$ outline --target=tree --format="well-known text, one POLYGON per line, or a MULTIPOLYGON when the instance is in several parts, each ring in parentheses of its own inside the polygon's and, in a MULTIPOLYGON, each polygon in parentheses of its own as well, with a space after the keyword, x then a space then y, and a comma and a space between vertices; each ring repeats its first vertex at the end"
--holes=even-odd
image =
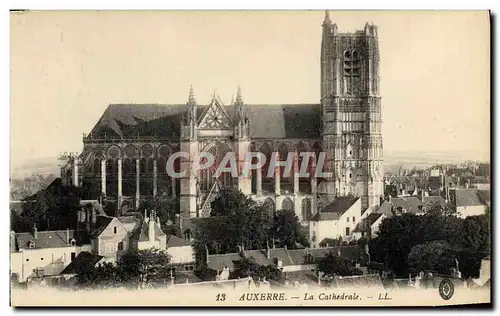
MULTIPOLYGON (((370 241, 370 253, 372 261, 384 263, 385 267, 394 271, 396 275, 402 277, 407 276, 411 269, 424 268, 430 269, 434 264, 429 263, 429 259, 423 259, 423 255, 432 254, 433 250, 436 257, 438 253, 443 254, 442 262, 447 261, 449 257, 457 258, 459 262, 459 268, 463 277, 478 276, 481 259, 490 254, 491 242, 491 235, 487 217, 485 215, 473 216, 461 219, 444 212, 434 211, 421 216, 406 214, 385 219, 382 223, 378 236, 370 241), (444 241, 448 246, 443 246, 444 241)), ((446 270, 446 268, 439 269, 446 270)))
POLYGON ((471 216, 464 219, 460 228, 457 232, 455 247, 458 257, 460 270, 463 277, 478 277, 481 261, 483 258, 490 254, 491 250, 491 229, 488 217, 485 215, 480 215, 478 216, 471 216))
POLYGON ((93 287, 104 288, 117 287, 122 286, 125 279, 126 279, 122 270, 118 267, 108 262, 100 264, 96 267, 90 264, 84 264, 78 268, 76 276, 77 284, 82 285, 86 287, 93 287))
POLYGON ((227 187, 223 187, 220 191, 218 195, 211 204, 212 209, 210 215, 213 216, 236 216, 247 211, 256 207, 257 203, 252 199, 244 194, 239 190, 233 188, 227 187))
POLYGON ((201 219, 196 223, 195 240, 195 248, 200 252, 205 251, 206 245, 211 253, 221 253, 234 252, 240 245, 247 249, 261 249, 266 246, 268 230, 270 226, 270 222, 266 211, 253 200, 245 195, 239 190, 232 188, 223 188, 220 192, 218 197, 212 202, 212 208, 211 217, 201 219))
POLYGON ((438 240, 437 241, 433 241, 412 247, 407 259, 411 273, 428 272, 438 273, 448 275, 450 271, 455 265, 455 255, 447 242, 438 240))
POLYGON ((279 281, 282 276, 281 270, 276 267, 272 265, 265 265, 267 266, 258 265, 253 258, 246 258, 246 257, 236 262, 235 269, 230 275, 229 279, 235 279, 242 278, 251 277, 256 280, 272 280, 279 281))
POLYGON ((279 242, 282 246, 286 246, 290 249, 298 248, 297 244, 308 247, 309 243, 301 227, 299 220, 294 211, 288 210, 282 210, 275 213, 273 221, 272 226, 270 230, 270 236, 275 240, 279 242))
POLYGON ((151 283, 155 279, 166 275, 166 270, 170 261, 170 256, 165 251, 154 248, 151 249, 133 250, 126 253, 122 256, 118 262, 118 269, 122 271, 125 280, 128 280, 137 278, 139 288, 151 283))
POLYGON ((359 273, 356 268, 352 266, 351 262, 343 257, 334 255, 332 252, 329 252, 321 259, 318 265, 317 270, 323 273, 327 276, 331 276, 336 275, 345 276, 358 275, 359 273))
POLYGON ((420 230, 422 220, 422 216, 417 216, 413 214, 404 214, 384 219, 381 224, 378 236, 370 241, 370 253, 372 261, 377 262, 384 263, 385 267, 394 271, 397 276, 407 276, 409 272, 407 261, 408 255, 413 247, 422 243, 422 234, 420 230))
POLYGON ((18 219, 17 227, 22 227, 22 231, 32 231, 35 224, 39 230, 50 230, 75 229, 77 222, 77 213, 80 208, 80 189, 73 186, 63 186, 60 178, 58 178, 51 183, 47 188, 25 199, 23 204, 22 211, 18 219))
POLYGON ((198 269, 194 271, 195 276, 196 276, 203 281, 212 281, 216 279, 217 273, 215 270, 209 268, 205 265, 203 266, 202 266, 198 269))

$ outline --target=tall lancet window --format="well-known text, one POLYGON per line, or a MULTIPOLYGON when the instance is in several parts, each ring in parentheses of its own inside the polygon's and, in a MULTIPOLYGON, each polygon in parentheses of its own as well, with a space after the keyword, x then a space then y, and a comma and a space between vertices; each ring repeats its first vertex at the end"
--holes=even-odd
POLYGON ((344 82, 344 93, 350 95, 354 95, 359 93, 360 82, 361 62, 360 53, 356 50, 346 50, 344 53, 344 62, 343 66, 344 82))
MULTIPOLYGON (((216 171, 219 167, 226 154, 230 151, 226 147, 221 144, 217 144, 213 146, 207 151, 214 157, 214 162, 211 167, 200 170, 200 189, 202 192, 206 192, 210 191, 216 179, 216 171)), ((219 185, 225 187, 233 187, 234 181, 230 172, 222 172, 217 180, 219 181, 219 185)), ((206 156, 199 160, 201 164, 206 164, 206 156)), ((225 167, 230 167, 229 162, 225 167)))

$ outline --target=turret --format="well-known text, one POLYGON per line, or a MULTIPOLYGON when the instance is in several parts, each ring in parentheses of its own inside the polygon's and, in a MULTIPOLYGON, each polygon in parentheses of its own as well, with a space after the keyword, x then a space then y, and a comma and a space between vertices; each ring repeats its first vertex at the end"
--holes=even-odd
POLYGON ((148 238, 150 242, 153 241, 155 241, 156 234, 155 233, 156 212, 153 210, 152 210, 150 216, 148 226, 148 238))
POLYGON ((191 85, 190 89, 187 103, 186 104, 186 110, 183 115, 181 126, 181 138, 184 140, 195 140, 197 137, 197 105, 194 93, 193 87, 191 85))
POLYGON ((243 102, 242 95, 240 86, 237 90, 236 100, 234 104, 235 108, 236 116, 236 122, 234 129, 234 135, 236 139, 241 139, 248 140, 250 131, 249 126, 250 122, 247 115, 245 106, 243 102))

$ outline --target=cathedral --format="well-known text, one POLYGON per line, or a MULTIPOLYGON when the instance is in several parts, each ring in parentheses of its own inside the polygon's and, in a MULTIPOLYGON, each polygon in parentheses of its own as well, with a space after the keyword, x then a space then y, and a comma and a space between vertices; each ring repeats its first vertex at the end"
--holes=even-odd
MULTIPOLYGON (((294 210, 301 221, 306 222, 340 196, 353 196, 361 198, 363 210, 370 210, 379 205, 383 194, 383 146, 381 128, 381 100, 379 92, 379 54, 377 26, 367 23, 363 29, 350 33, 341 33, 326 11, 322 27, 321 52, 321 94, 317 104, 247 104, 239 87, 233 102, 225 105, 215 92, 210 100, 197 100, 194 91, 190 89, 185 104, 110 104, 91 132, 83 137, 83 151, 61 169, 63 181, 76 186, 89 185, 103 193, 108 201, 116 201, 119 211, 124 204, 138 207, 140 201, 156 196, 177 197, 180 203, 181 218, 209 217, 211 203, 221 188, 230 186, 237 188, 265 206, 270 214, 278 210, 294 210), (167 159, 177 152, 186 152, 192 155, 209 151, 215 158, 216 166, 227 152, 233 152, 239 164, 248 152, 259 152, 266 156, 266 165, 260 170, 253 170, 250 174, 234 177, 225 172, 216 177, 213 168, 201 170, 197 173, 189 173, 181 178, 170 177, 167 171, 167 159), (328 178, 298 177, 296 167, 290 176, 284 176, 283 167, 277 167, 275 176, 269 177, 266 171, 272 154, 277 153, 277 158, 284 161, 290 152, 294 154, 294 167, 301 164, 301 152, 326 153, 324 168, 333 174, 328 178)), ((191 166, 194 162, 189 159, 176 159, 174 167, 191 166)), ((315 165, 314 156, 310 163, 315 165)))

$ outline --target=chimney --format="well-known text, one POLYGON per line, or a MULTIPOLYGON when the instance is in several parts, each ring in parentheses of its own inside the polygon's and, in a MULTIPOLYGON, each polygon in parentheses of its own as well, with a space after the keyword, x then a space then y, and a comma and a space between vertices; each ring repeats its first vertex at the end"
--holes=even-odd
POLYGON ((96 210, 93 206, 92 211, 92 224, 96 224, 97 218, 96 210))
POLYGON ((147 208, 145 211, 144 220, 147 221, 148 221, 148 213, 147 208))
POLYGON ((150 242, 155 240, 155 224, 154 215, 154 211, 151 211, 150 217, 149 219, 148 234, 148 238, 150 242))
POLYGON ((16 245, 15 232, 11 230, 10 233, 10 252, 16 252, 16 245))
POLYGON ((69 228, 67 228, 66 231, 66 241, 69 245, 70 243, 70 239, 69 228))
POLYGON ((205 249, 206 261, 207 265, 209 261, 209 253, 207 245, 205 243, 205 249))
POLYGON ((269 243, 270 242, 266 241, 266 255, 267 259, 270 259, 270 252, 269 243))
POLYGON ((38 234, 38 230, 35 223, 34 226, 34 237, 36 241, 38 235, 37 232, 38 234))

